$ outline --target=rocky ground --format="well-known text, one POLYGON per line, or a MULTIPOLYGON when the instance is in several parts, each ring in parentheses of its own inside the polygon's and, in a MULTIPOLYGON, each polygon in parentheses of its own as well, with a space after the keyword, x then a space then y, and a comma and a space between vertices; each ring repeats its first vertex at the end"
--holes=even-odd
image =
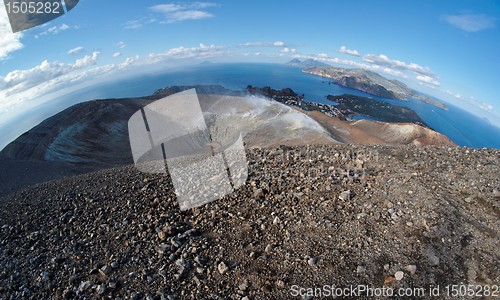
POLYGON ((180 212, 169 176, 142 174, 132 166, 43 183, 0 199, 0 299, 57 299, 66 298, 87 299, 102 298, 125 299, 286 299, 324 285, 343 287, 362 285, 396 290, 402 287, 411 289, 426 288, 423 298, 430 298, 427 287, 441 285, 440 298, 445 298, 444 286, 463 283, 493 287, 500 282, 499 262, 500 194, 500 154, 499 150, 438 147, 329 145, 323 146, 248 150, 249 176, 245 185, 222 199, 192 210, 180 212))

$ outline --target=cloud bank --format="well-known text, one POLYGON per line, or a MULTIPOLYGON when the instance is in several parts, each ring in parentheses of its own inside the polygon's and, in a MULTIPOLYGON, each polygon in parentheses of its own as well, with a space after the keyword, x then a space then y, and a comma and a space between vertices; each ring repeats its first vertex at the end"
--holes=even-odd
POLYGON ((6 59, 10 53, 23 48, 23 44, 21 43, 22 33, 18 32, 19 33, 12 33, 6 10, 5 9, 4 5, 0 5, 0 60, 6 59))

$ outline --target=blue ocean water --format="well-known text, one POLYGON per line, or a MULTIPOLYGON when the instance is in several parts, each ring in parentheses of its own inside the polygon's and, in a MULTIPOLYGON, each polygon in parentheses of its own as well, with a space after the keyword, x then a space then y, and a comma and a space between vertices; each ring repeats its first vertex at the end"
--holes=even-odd
POLYGON ((142 75, 104 84, 97 85, 66 95, 51 105, 53 111, 47 117, 56 113, 76 103, 99 98, 109 98, 136 97, 149 95, 161 88, 174 85, 191 85, 218 84, 230 89, 242 90, 248 85, 259 86, 257 87, 269 86, 275 89, 289 87, 299 94, 304 94, 306 100, 323 103, 332 104, 325 96, 330 95, 352 94, 371 97, 378 100, 408 107, 412 109, 433 129, 447 136, 457 144, 461 146, 476 147, 486 147, 500 149, 500 129, 473 115, 457 107, 447 103, 449 110, 446 111, 415 99, 407 101, 392 100, 373 96, 357 90, 351 89, 328 83, 327 79, 301 72, 300 68, 276 64, 262 64, 237 63, 233 64, 209 64, 148 75, 142 75))

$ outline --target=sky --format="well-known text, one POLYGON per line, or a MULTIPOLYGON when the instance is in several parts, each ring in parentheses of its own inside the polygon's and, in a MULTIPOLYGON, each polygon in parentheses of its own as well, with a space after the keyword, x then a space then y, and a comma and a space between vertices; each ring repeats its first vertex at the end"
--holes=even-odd
POLYGON ((0 5, 0 127, 15 116, 34 108, 43 101, 50 101, 52 95, 81 87, 142 72, 165 70, 183 64, 192 64, 207 60, 215 62, 267 62, 282 63, 294 58, 304 59, 312 58, 340 67, 363 67, 392 79, 397 79, 420 91, 461 107, 500 126, 500 31, 500 0, 445 1, 420 0, 416 1, 335 1, 331 0, 317 1, 252 1, 174 2, 150 0, 134 1, 112 0, 81 0, 77 6, 63 16, 43 25, 18 33, 12 33, 4 5, 0 5))

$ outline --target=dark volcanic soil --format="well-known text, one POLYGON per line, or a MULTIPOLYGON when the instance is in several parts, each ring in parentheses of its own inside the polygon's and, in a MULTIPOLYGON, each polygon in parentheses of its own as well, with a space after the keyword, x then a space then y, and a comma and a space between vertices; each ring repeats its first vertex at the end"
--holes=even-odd
POLYGON ((440 285, 443 299, 445 285, 458 284, 494 285, 499 283, 500 173, 498 150, 430 147, 330 145, 324 146, 247 151, 249 175, 246 185, 222 199, 190 211, 180 212, 168 176, 141 174, 132 166, 104 171, 42 184, 0 199, 0 298, 58 299, 62 298, 167 299, 288 299, 299 288, 321 287, 326 284, 342 287, 365 285, 377 288, 416 288, 440 285))

